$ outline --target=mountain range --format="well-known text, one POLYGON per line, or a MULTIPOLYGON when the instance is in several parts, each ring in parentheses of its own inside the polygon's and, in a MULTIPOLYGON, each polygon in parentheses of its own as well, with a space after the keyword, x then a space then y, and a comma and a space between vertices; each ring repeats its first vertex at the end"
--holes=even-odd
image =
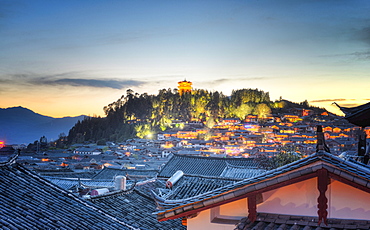
POLYGON ((5 141, 5 144, 28 144, 40 139, 40 137, 44 136, 50 141, 58 139, 59 134, 64 133, 68 135, 69 130, 75 125, 78 120, 83 120, 85 116, 84 115, 73 117, 54 118, 36 113, 29 109, 22 107, 12 107, 10 108, 0 108, 0 140, 5 141))

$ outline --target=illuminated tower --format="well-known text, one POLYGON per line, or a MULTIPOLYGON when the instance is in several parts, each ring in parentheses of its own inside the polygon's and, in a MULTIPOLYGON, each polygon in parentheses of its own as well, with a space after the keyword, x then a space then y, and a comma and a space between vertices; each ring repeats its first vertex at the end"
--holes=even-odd
POLYGON ((180 95, 181 95, 185 92, 191 92, 192 90, 192 82, 184 80, 185 81, 182 81, 178 82, 178 90, 180 95))

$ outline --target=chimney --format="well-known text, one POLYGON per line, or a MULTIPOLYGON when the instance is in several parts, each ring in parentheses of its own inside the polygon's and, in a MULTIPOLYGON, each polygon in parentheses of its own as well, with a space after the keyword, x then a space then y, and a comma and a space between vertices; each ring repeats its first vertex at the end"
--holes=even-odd
POLYGON ((124 176, 119 176, 115 177, 115 190, 126 190, 126 177, 124 176))

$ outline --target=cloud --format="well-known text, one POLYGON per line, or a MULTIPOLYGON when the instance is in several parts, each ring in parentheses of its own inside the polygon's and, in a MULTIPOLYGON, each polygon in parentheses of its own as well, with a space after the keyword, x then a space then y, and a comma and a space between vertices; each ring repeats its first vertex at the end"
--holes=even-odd
POLYGON ((349 54, 349 55, 354 57, 359 60, 370 60, 370 51, 365 51, 367 52, 356 52, 349 54))
POLYGON ((357 31, 355 36, 356 36, 357 39, 368 44, 369 46, 370 44, 370 26, 366 26, 368 27, 365 27, 357 31))
POLYGON ((335 102, 344 101, 355 100, 353 99, 322 99, 318 100, 314 100, 310 101, 310 103, 314 103, 329 102, 335 102))
POLYGON ((348 108, 355 107, 356 107, 360 105, 359 103, 345 103, 347 104, 342 104, 339 106, 346 107, 350 107, 348 108))
POLYGON ((74 86, 78 87, 79 86, 86 87, 107 88, 117 89, 121 89, 132 86, 138 86, 142 84, 142 82, 141 81, 131 80, 125 80, 103 79, 73 79, 63 78, 65 79, 50 80, 40 81, 42 82, 36 81, 36 83, 40 83, 44 85, 63 85, 74 86))
POLYGON ((235 80, 240 81, 244 81, 259 80, 263 80, 267 78, 261 77, 243 77, 245 78, 231 79, 226 78, 215 80, 214 82, 220 83, 229 82, 227 81, 232 81, 234 82, 235 80))
POLYGON ((83 74, 79 72, 66 72, 68 73, 63 73, 51 75, 45 75, 41 76, 34 74, 18 74, 10 75, 10 78, 6 79, 0 80, 0 82, 8 84, 18 85, 39 86, 64 86, 83 87, 106 88, 117 89, 121 89, 129 87, 138 86, 145 84, 145 82, 136 80, 126 79, 114 79, 98 78, 78 77, 83 74))
POLYGON ((364 103, 356 103, 356 101, 370 101, 370 99, 364 99, 360 100, 356 99, 323 99, 319 100, 313 100, 308 103, 322 103, 320 102, 332 103, 333 107, 334 106, 334 102, 342 102, 337 104, 341 105, 339 106, 346 107, 355 107, 360 105, 364 103))
POLYGON ((216 85, 225 84, 230 82, 235 83, 235 82, 248 81, 261 80, 265 80, 269 78, 263 77, 239 77, 237 78, 222 78, 207 82, 203 82, 212 85, 216 85))
POLYGON ((329 58, 334 57, 348 57, 352 59, 361 60, 370 60, 370 51, 364 51, 362 52, 357 52, 342 54, 324 55, 320 55, 319 57, 329 58))

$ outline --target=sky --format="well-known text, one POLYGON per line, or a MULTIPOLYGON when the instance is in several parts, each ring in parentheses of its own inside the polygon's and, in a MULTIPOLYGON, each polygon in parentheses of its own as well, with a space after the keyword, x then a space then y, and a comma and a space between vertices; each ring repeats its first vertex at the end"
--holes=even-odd
POLYGON ((22 106, 44 115, 55 117, 86 115, 104 116, 103 107, 117 100, 130 88, 138 93, 157 94, 160 89, 176 88, 179 81, 185 80, 192 81, 194 89, 206 89, 210 91, 220 91, 229 96, 233 89, 256 88, 270 93, 272 101, 281 98, 296 102, 307 101, 312 105, 325 108, 340 115, 333 102, 349 107, 370 102, 368 91, 370 86, 370 0, 232 0, 186 1, 168 0, 164 1, 58 0, 0 0, 0 108, 22 106))

